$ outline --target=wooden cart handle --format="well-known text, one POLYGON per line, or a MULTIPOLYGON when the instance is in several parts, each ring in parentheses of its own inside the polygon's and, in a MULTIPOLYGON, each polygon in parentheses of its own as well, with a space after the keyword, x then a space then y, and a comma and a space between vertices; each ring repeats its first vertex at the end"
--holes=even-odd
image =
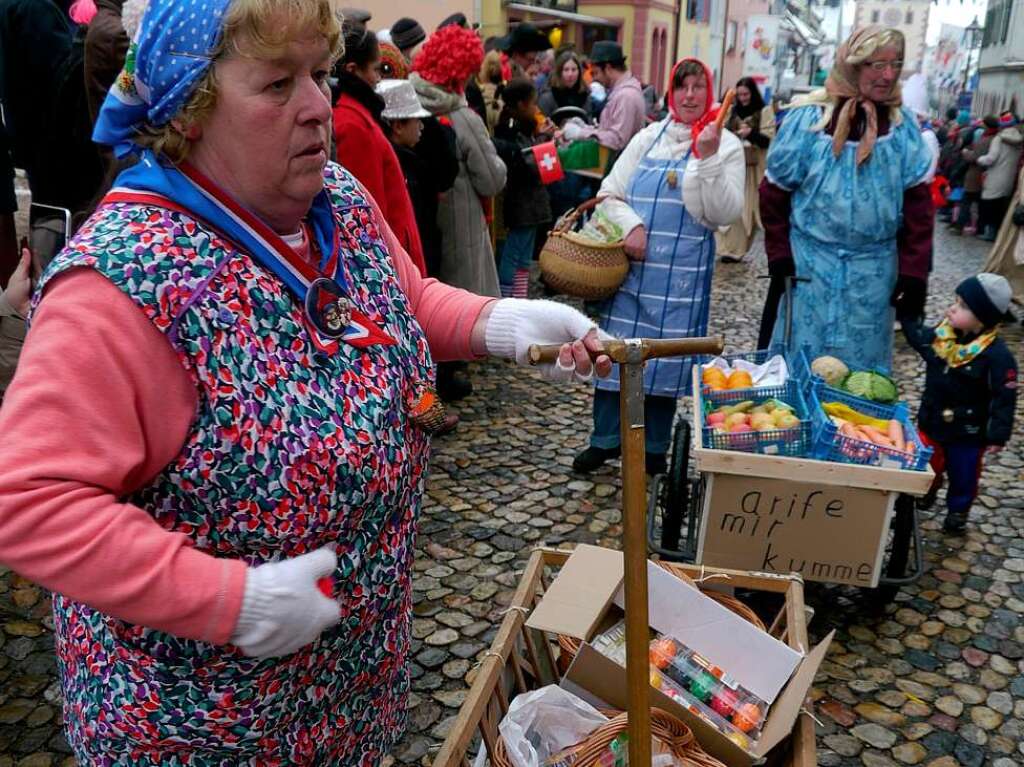
MULTIPOLYGON (((682 338, 664 339, 642 339, 643 359, 679 356, 689 356, 705 354, 720 354, 724 347, 724 337, 711 337, 682 338)), ((528 357, 531 365, 550 364, 555 362, 561 349, 561 345, 531 345, 528 350, 528 357)), ((619 339, 603 341, 604 351, 600 352, 589 351, 592 361, 603 354, 610 357, 612 361, 621 363, 627 361, 627 343, 619 339)))

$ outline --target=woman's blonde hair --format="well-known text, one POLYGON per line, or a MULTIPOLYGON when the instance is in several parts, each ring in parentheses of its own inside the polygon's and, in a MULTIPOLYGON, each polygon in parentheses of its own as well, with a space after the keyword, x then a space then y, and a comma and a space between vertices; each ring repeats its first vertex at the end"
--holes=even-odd
MULTIPOLYGON (((342 56, 344 47, 341 31, 342 16, 332 0, 233 0, 226 11, 220 40, 209 56, 214 61, 233 54, 264 60, 274 59, 282 55, 290 42, 313 27, 327 41, 332 63, 342 56)), ((165 157, 178 164, 187 158, 192 143, 185 135, 191 126, 201 124, 213 111, 216 105, 218 88, 215 66, 210 65, 189 100, 172 121, 160 126, 143 126, 135 143, 165 157)))

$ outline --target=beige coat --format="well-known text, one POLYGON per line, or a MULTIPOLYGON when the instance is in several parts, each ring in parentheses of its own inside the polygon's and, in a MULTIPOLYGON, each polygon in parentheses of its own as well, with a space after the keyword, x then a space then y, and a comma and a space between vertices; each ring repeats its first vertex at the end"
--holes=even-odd
POLYGON ((1024 237, 1019 236, 1021 228, 1013 224, 1012 219, 1013 210, 1019 204, 1024 204, 1024 170, 1023 168, 1017 181, 1017 188, 984 267, 984 271, 1002 275, 1010 282, 1015 303, 1024 304, 1024 237))
MULTIPOLYGON (((716 251, 719 256, 728 256, 738 259, 743 258, 749 250, 757 230, 763 228, 760 216, 758 188, 765 173, 768 148, 757 147, 744 143, 747 160, 744 190, 744 207, 741 220, 726 229, 716 232, 716 251)), ((775 136, 775 121, 774 110, 768 105, 761 110, 759 117, 759 132, 770 139, 775 136)))
POLYGON ((481 199, 495 196, 505 187, 507 168, 498 156, 483 121, 466 103, 465 96, 452 93, 424 80, 414 72, 410 78, 425 109, 439 117, 447 117, 456 136, 456 153, 459 164, 459 171, 452 189, 445 193, 439 203, 437 222, 442 234, 442 252, 439 278, 445 283, 481 295, 500 297, 495 257, 481 199))

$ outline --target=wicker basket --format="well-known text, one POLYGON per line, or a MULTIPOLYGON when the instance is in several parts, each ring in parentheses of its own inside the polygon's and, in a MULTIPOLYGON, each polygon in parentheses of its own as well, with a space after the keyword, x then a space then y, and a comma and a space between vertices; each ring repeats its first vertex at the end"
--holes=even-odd
MULTIPOLYGON (((707 754, 697 742, 688 726, 677 718, 659 708, 651 708, 651 734, 673 754, 679 764, 689 767, 726 767, 723 763, 707 754)), ((623 711, 603 710, 609 721, 601 725, 583 740, 561 754, 571 753, 575 758, 572 767, 595 767, 610 744, 620 735, 628 731, 628 715, 623 711)), ((503 737, 498 736, 492 767, 514 767, 508 756, 503 737)))
POLYGON ((583 214, 596 207, 599 201, 595 198, 583 203, 557 221, 540 253, 540 266, 543 280, 551 288, 561 293, 587 300, 602 300, 614 295, 624 280, 629 270, 629 264, 622 241, 610 243, 599 243, 582 237, 572 229, 580 220, 583 214))

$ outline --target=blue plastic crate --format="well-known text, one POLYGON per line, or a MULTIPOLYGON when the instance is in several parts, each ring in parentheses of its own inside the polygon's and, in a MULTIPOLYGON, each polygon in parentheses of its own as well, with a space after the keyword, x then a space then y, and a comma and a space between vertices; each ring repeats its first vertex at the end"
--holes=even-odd
POLYGON ((711 391, 703 395, 702 432, 702 444, 704 448, 737 451, 795 457, 809 457, 813 446, 811 413, 796 381, 791 378, 783 386, 711 391), (800 424, 790 429, 779 429, 741 433, 731 433, 717 432, 707 425, 707 416, 721 406, 752 400, 755 406, 771 399, 776 399, 792 406, 800 424))
MULTIPOLYGON (((853 394, 828 384, 819 376, 815 375, 810 368, 810 358, 806 351, 807 346, 785 357, 791 373, 800 383, 803 393, 808 397, 811 387, 816 386, 827 392, 827 396, 845 397, 856 401, 867 407, 877 404, 882 404, 853 394)), ((879 373, 889 377, 889 373, 878 369, 879 373)))
MULTIPOLYGON (((715 359, 724 359, 731 367, 733 362, 740 360, 752 363, 760 366, 773 356, 784 356, 789 374, 792 378, 792 367, 788 357, 780 347, 749 352, 717 355, 705 355, 700 358, 700 369, 703 373, 703 368, 715 359)), ((714 390, 702 384, 702 393, 706 396, 712 393, 719 393, 726 390, 714 390)), ((750 387, 745 389, 729 390, 749 393, 754 389, 762 388, 764 387, 750 387)), ((750 397, 742 397, 741 401, 750 397)))
POLYGON ((809 393, 813 427, 813 457, 821 460, 920 471, 926 470, 933 451, 922 443, 917 430, 910 418, 907 404, 885 405, 868 401, 817 382, 812 384, 809 393), (843 435, 822 407, 822 402, 840 402, 868 416, 885 420, 897 420, 902 426, 905 438, 915 446, 913 452, 905 452, 843 435))

